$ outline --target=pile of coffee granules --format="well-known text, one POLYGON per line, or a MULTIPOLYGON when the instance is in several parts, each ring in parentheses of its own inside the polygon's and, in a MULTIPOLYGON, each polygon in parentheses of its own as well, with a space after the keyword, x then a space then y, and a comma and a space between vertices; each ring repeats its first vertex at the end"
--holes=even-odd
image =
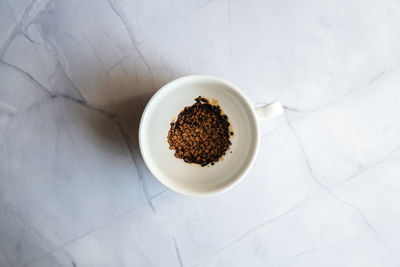
POLYGON ((189 107, 185 107, 180 113, 176 121, 171 123, 171 127, 168 133, 168 142, 171 150, 176 150, 175 155, 177 158, 181 158, 188 163, 196 163, 205 166, 209 164, 214 165, 225 153, 231 144, 229 137, 234 134, 229 130, 230 124, 226 115, 223 114, 219 106, 210 104, 208 100, 200 96, 195 99, 196 103, 189 107))

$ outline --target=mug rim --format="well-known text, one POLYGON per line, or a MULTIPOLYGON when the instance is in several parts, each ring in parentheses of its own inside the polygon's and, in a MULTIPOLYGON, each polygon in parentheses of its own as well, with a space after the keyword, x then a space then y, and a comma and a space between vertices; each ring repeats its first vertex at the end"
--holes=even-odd
POLYGON ((210 75, 196 74, 191 75, 186 75, 172 80, 161 87, 151 98, 148 102, 141 116, 139 127, 139 133, 138 135, 140 152, 146 166, 150 172, 157 180, 159 182, 170 190, 183 195, 190 196, 208 196, 220 194, 229 190, 239 183, 248 173, 254 163, 256 156, 258 153, 260 141, 260 135, 259 124, 255 110, 255 108, 247 97, 237 86, 222 78, 210 75), (254 149, 248 156, 249 159, 241 172, 238 173, 230 182, 218 189, 201 192, 190 190, 186 190, 175 187, 158 178, 153 171, 152 164, 143 151, 144 151, 142 143, 143 137, 143 125, 144 121, 148 115, 150 106, 154 103, 161 93, 173 87, 174 83, 178 83, 185 80, 206 80, 225 85, 238 94, 247 105, 255 125, 254 125, 256 133, 254 149))

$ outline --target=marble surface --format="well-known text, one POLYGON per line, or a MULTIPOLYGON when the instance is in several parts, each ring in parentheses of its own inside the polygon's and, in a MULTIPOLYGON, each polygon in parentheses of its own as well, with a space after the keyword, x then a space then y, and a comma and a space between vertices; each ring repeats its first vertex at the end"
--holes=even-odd
POLYGON ((0 266, 56 267, 61 266, 336 266, 400 266, 400 2, 396 0, 307 1, 207 0, 197 1, 93 0, 89 1, 0 0, 0 266), (209 198, 184 197, 167 190, 152 177, 141 159, 137 142, 137 129, 140 115, 150 96, 165 83, 181 75, 204 73, 223 77, 238 85, 257 106, 279 99, 285 106, 285 115, 262 125, 261 149, 256 162, 246 179, 228 193, 209 198))

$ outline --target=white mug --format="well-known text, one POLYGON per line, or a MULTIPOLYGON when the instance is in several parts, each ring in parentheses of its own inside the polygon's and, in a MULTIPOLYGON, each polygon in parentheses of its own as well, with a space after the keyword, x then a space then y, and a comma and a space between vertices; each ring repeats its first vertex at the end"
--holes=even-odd
POLYGON ((203 75, 190 75, 171 81, 156 92, 148 103, 142 115, 139 130, 139 143, 142 156, 149 170, 158 181, 171 190, 186 195, 204 196, 223 192, 238 184, 247 173, 254 162, 258 151, 260 139, 259 121, 271 118, 283 113, 282 105, 278 102, 274 102, 265 106, 254 108, 246 96, 234 85, 220 78, 203 75), (167 136, 171 123, 185 106, 191 106, 198 96, 217 100, 223 112, 227 115, 234 134, 231 138, 232 144, 224 157, 217 162, 213 166, 209 165, 203 167, 198 164, 189 164, 174 156, 174 151, 169 149, 169 145, 167 141, 167 136))

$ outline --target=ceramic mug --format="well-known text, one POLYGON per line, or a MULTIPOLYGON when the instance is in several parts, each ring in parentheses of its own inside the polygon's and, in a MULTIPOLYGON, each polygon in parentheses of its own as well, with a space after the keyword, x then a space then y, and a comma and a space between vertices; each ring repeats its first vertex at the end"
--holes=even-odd
POLYGON ((201 196, 214 194, 226 191, 238 183, 247 173, 254 162, 258 151, 260 139, 259 121, 271 118, 283 113, 282 105, 278 102, 274 102, 265 106, 254 108, 246 96, 234 85, 220 78, 203 75, 190 75, 171 81, 156 92, 148 103, 142 115, 139 130, 139 141, 141 153, 145 163, 152 174, 166 187, 178 193, 186 195, 196 195, 201 196), (198 164, 189 164, 174 156, 174 150, 170 150, 167 140, 167 136, 171 123, 185 106, 190 106, 195 103, 194 99, 199 96, 217 100, 223 112, 227 115, 234 134, 231 138, 232 144, 224 157, 213 165, 203 167, 198 164))

